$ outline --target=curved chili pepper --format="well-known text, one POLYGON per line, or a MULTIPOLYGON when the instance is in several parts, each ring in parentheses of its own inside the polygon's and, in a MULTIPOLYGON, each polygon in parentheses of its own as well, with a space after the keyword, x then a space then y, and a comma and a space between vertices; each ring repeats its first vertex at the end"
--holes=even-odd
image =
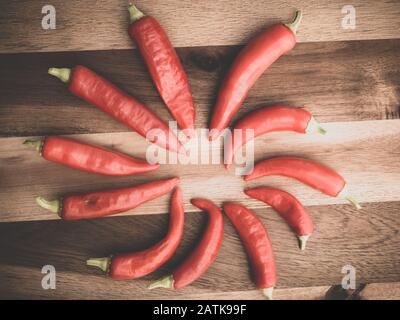
POLYGON ((160 164, 150 164, 146 161, 133 158, 121 153, 97 146, 83 143, 73 139, 64 137, 47 137, 42 140, 26 140, 23 144, 34 147, 46 160, 55 162, 78 170, 110 176, 125 176, 149 172, 157 169, 160 164))
POLYGON ((285 191, 273 188, 265 187, 256 188, 245 190, 245 194, 252 198, 259 200, 269 205, 277 211, 285 220, 294 231, 298 237, 300 249, 303 250, 306 248, 306 243, 313 231, 314 227, 311 218, 304 207, 297 198, 285 191))
POLYGON ((182 200, 181 190, 178 187, 173 194, 171 200, 171 210, 170 215, 169 230, 164 239, 148 249, 138 252, 123 254, 119 254, 109 257, 91 259, 87 260, 87 265, 98 267, 108 274, 111 278, 120 279, 136 279, 147 275, 156 270, 171 258, 178 246, 182 238, 184 223, 184 210, 182 200))
POLYGON ((157 88, 160 95, 171 113, 176 120, 179 126, 189 138, 192 136, 195 124, 195 108, 191 89, 186 74, 178 56, 167 35, 161 26, 154 17, 146 16, 131 3, 129 9, 131 23, 129 27, 129 35, 136 44, 146 64, 154 83, 157 88))
POLYGON ((151 142, 169 150, 185 154, 185 149, 178 139, 169 129, 167 123, 162 120, 146 106, 134 98, 125 93, 110 82, 84 66, 77 65, 73 70, 64 68, 62 69, 50 68, 48 72, 62 81, 69 84, 69 89, 72 93, 98 108, 141 135, 146 138, 150 138, 151 142))
POLYGON ((317 162, 301 158, 289 157, 279 157, 277 158, 267 159, 256 164, 252 173, 244 177, 244 181, 249 181, 266 176, 278 175, 293 178, 301 182, 330 196, 343 198, 349 201, 355 208, 360 209, 361 207, 353 197, 347 194, 346 183, 343 177, 331 169, 317 162))
POLYGON ((225 164, 227 168, 233 163, 235 152, 250 140, 255 138, 261 135, 275 131, 292 131, 305 134, 306 133, 318 132, 322 134, 327 132, 321 127, 318 124, 310 113, 304 109, 282 106, 274 106, 260 109, 251 113, 239 121, 232 131, 232 143, 228 144, 225 157, 226 157, 225 164), (253 130, 254 134, 251 135, 247 134, 248 130, 253 130), (239 134, 239 139, 235 139, 235 132, 239 134))
POLYGON ((296 32, 302 17, 301 12, 297 11, 295 21, 290 24, 276 24, 268 28, 252 40, 238 55, 224 80, 220 89, 210 127, 210 133, 209 137, 210 141, 215 140, 228 125, 233 116, 242 105, 249 91, 255 83, 268 67, 272 65, 276 60, 294 48, 296 41, 296 32))
POLYGON ((54 213, 57 213, 63 220, 76 220, 102 217, 116 214, 133 209, 144 203, 159 197, 173 190, 179 183, 179 178, 172 178, 172 179, 156 181, 136 186, 126 188, 98 191, 80 195, 71 195, 58 200, 48 201, 40 197, 36 198, 37 203, 42 207, 54 213))
POLYGON ((200 277, 209 267, 215 259, 222 243, 224 228, 224 223, 221 211, 215 204, 208 200, 202 199, 192 199, 191 203, 200 209, 208 212, 209 216, 208 226, 199 244, 186 260, 170 275, 162 278, 154 282, 147 287, 150 289, 158 288, 159 287, 180 289, 190 284, 200 277))
POLYGON ((230 202, 223 205, 223 208, 225 213, 237 231, 240 237, 248 255, 254 274, 254 279, 258 288, 262 289, 263 294, 267 299, 272 300, 272 293, 277 281, 275 262, 271 242, 266 229, 263 224, 253 211, 237 203, 230 202))

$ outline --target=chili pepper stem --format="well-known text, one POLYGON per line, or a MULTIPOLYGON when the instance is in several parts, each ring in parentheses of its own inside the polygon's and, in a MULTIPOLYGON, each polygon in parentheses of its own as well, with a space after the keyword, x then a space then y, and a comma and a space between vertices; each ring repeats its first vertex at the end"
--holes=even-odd
POLYGON ((148 289, 161 288, 173 288, 174 282, 174 280, 172 275, 170 275, 159 279, 153 282, 147 287, 148 289))
POLYGON ((54 213, 59 214, 61 210, 61 201, 59 200, 48 201, 42 197, 37 197, 36 200, 37 204, 41 207, 50 211, 54 213))
POLYGON ((353 205, 355 209, 359 210, 363 208, 361 206, 359 203, 355 198, 347 193, 347 187, 345 186, 342 191, 338 194, 338 197, 342 198, 348 201, 353 205))
POLYGON ((109 257, 104 257, 102 258, 91 258, 86 261, 86 265, 100 268, 103 272, 107 273, 108 272, 111 261, 111 258, 109 257))
POLYGON ((128 7, 128 10, 130 15, 130 19, 131 23, 133 23, 139 20, 145 16, 133 3, 130 3, 128 7))
POLYGON ((267 300, 273 300, 273 292, 274 288, 272 287, 268 288, 263 288, 262 291, 263 294, 267 300))
POLYGON ((320 134, 325 135, 327 132, 327 130, 320 126, 318 122, 313 118, 315 117, 311 117, 311 118, 307 126, 306 130, 305 130, 307 134, 311 133, 315 133, 316 132, 320 134))
POLYGON ((31 147, 35 150, 40 153, 43 145, 43 141, 41 140, 27 140, 22 143, 25 145, 31 147))
POLYGON ((49 68, 48 71, 49 74, 54 76, 60 79, 62 82, 67 83, 70 81, 71 75, 71 69, 65 68, 49 68))
POLYGON ((285 24, 286 28, 287 26, 295 35, 297 32, 297 30, 301 22, 302 18, 302 13, 299 9, 298 11, 297 9, 294 21, 291 23, 285 24))
POLYGON ((299 246, 302 251, 304 251, 306 247, 306 244, 310 236, 311 235, 302 235, 304 236, 299 236, 298 238, 299 242, 299 246))
POLYGON ((344 198, 348 201, 358 210, 360 210, 362 207, 361 206, 355 198, 350 195, 348 195, 344 198))

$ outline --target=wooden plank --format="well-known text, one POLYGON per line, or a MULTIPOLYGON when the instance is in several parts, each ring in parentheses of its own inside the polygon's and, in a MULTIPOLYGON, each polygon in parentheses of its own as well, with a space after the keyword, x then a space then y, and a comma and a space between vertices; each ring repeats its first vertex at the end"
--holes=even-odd
MULTIPOLYGON (((298 36, 300 42, 380 39, 399 38, 400 22, 398 18, 400 14, 400 3, 396 0, 377 1, 369 0, 355 0, 351 2, 356 14, 356 24, 354 29, 343 29, 342 21, 346 14, 341 9, 350 3, 344 0, 332 1, 271 0, 266 3, 262 0, 248 0, 236 1, 226 0, 214 1, 210 0, 183 2, 179 0, 162 1, 150 0, 137 1, 137 4, 144 12, 157 18, 167 31, 174 45, 180 47, 226 45, 235 45, 244 43, 253 35, 267 26, 280 21, 290 21, 296 8, 303 10, 304 18, 298 36)), ((125 1, 118 0, 104 1, 86 1, 84 6, 78 2, 54 0, 50 3, 56 8, 57 25, 55 30, 43 30, 41 24, 42 16, 42 7, 47 3, 37 0, 14 1, 2 1, 0 8, 0 52, 26 52, 96 50, 131 48, 132 44, 127 34, 128 15, 125 1)))
MULTIPOLYGON (((237 297, 237 292, 250 291, 246 297, 263 298, 251 282, 245 253, 237 236, 230 223, 226 223, 224 240, 218 257, 204 276, 190 286, 177 292, 166 290, 147 290, 146 286, 149 282, 169 272, 184 259, 196 244, 206 223, 206 214, 186 213, 184 237, 178 251, 170 261, 158 271, 142 279, 131 281, 117 281, 105 278, 100 271, 85 266, 84 262, 88 257, 103 256, 117 252, 141 250, 150 246, 164 236, 168 224, 166 215, 119 217, 75 222, 53 221, 8 223, 0 223, 0 298, 45 298, 86 299, 101 298, 114 299, 203 298, 207 295, 209 299, 237 297), (55 266, 57 273, 57 290, 43 290, 41 286, 41 267, 49 264, 55 266)), ((278 289, 305 287, 323 287, 340 284, 344 275, 341 271, 343 266, 349 264, 356 268, 357 283, 398 282, 400 278, 400 258, 398 254, 400 248, 398 212, 400 208, 400 202, 366 204, 363 213, 356 213, 347 206, 340 205, 308 207, 316 227, 305 252, 298 250, 296 239, 284 221, 270 209, 255 210, 269 231, 275 253, 278 273, 278 289)))
MULTIPOLYGON (((386 41, 373 41, 300 44, 295 51, 278 61, 258 81, 235 119, 255 108, 265 105, 282 104, 305 106, 322 122, 384 119, 399 118, 400 96, 397 89, 400 85, 400 56, 396 54, 400 49, 400 40, 388 40, 386 41)), ((32 135, 113 132, 127 131, 128 129, 78 98, 72 96, 64 84, 47 74, 47 69, 51 66, 73 66, 77 64, 87 65, 108 78, 122 88, 146 103, 164 119, 171 119, 166 109, 153 86, 147 72, 139 55, 128 50, 118 51, 71 53, 2 55, 0 61, 1 74, 0 81, 0 136, 23 136, 32 135)), ((196 102, 198 127, 206 127, 219 84, 227 68, 238 51, 237 47, 215 47, 213 48, 190 48, 178 50, 189 76, 196 102)))
POLYGON ((400 300, 400 282, 395 283, 373 284, 368 284, 361 292, 359 296, 363 300, 400 300))
MULTIPOLYGON (((228 171, 220 165, 204 164, 185 164, 180 157, 178 164, 163 164, 157 171, 144 175, 132 177, 105 177, 73 170, 44 160, 34 151, 22 145, 25 138, 1 138, 0 143, 0 163, 1 173, 0 196, 0 221, 13 221, 57 219, 57 216, 39 208, 34 199, 39 195, 52 198, 66 194, 127 186, 175 176, 180 177, 187 211, 197 210, 188 202, 193 197, 208 197, 220 204, 224 201, 239 200, 252 207, 259 208, 265 206, 261 202, 247 198, 242 192, 243 188, 261 185, 269 185, 285 189, 294 194, 306 205, 315 205, 345 203, 342 199, 328 197, 310 188, 288 178, 276 177, 263 178, 246 184, 236 173, 234 168, 228 171)), ((349 192, 362 202, 398 201, 400 193, 400 174, 397 149, 400 142, 400 120, 334 123, 324 125, 328 131, 327 136, 313 135, 300 135, 292 133, 274 133, 258 138, 255 144, 255 160, 271 157, 285 155, 300 156, 317 160, 335 169, 346 178, 349 192)), ((112 148, 139 157, 145 157, 147 145, 143 138, 134 133, 77 135, 78 139, 112 148)), ((125 214, 147 214, 164 213, 168 211, 167 197, 163 196, 125 214)), ((211 155, 222 148, 218 143, 210 145, 206 142, 200 146, 203 153, 208 149, 211 155)))

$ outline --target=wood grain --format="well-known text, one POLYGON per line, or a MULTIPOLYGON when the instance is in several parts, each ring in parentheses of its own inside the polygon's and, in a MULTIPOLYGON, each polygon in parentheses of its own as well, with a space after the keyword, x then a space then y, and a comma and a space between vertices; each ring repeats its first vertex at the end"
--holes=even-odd
POLYGON ((395 283, 375 284, 368 284, 361 292, 359 297, 363 300, 400 300, 400 282, 395 283))
MULTIPOLYGON (((349 5, 349 1, 339 0, 334 2, 327 0, 312 1, 290 0, 286 1, 272 0, 267 3, 262 0, 244 0, 240 1, 222 0, 185 1, 175 0, 164 1, 150 0, 141 0, 136 3, 144 12, 157 18, 167 31, 175 47, 234 45, 245 43, 252 36, 267 26, 281 21, 286 22, 291 20, 296 8, 301 9, 305 14, 298 36, 298 41, 303 42, 382 39, 399 38, 400 34, 400 3, 396 0, 377 1, 371 0, 352 0, 351 5, 356 9, 356 25, 354 29, 344 29, 341 22, 346 13, 342 13, 343 6, 349 5)), ((100 50, 130 48, 132 44, 127 34, 128 18, 127 1, 118 0, 86 1, 84 6, 79 2, 54 0, 50 3, 56 8, 57 25, 56 30, 43 30, 41 26, 43 1, 36 0, 14 1, 2 1, 0 7, 0 53, 26 52, 100 50)))
MULTIPOLYGON (((400 118, 400 57, 397 53, 400 49, 400 40, 316 43, 300 44, 293 52, 279 60, 264 74, 251 91, 235 121, 251 110, 264 105, 285 104, 296 106, 306 106, 321 122, 390 119, 400 118)), ((1 55, 0 68, 2 72, 0 79, 0 136, 20 136, 54 134, 117 132, 129 130, 100 111, 72 95, 63 83, 47 74, 47 69, 51 66, 65 66, 69 67, 79 64, 87 65, 148 105, 164 119, 171 119, 166 109, 158 95, 138 54, 129 50, 119 51, 64 53, 1 55)), ((197 127, 206 127, 220 82, 228 67, 238 51, 238 47, 211 47, 209 48, 185 48, 178 51, 190 79, 196 103, 197 127)))
MULTIPOLYGON (((185 164, 182 157, 177 164, 162 165, 157 171, 144 175, 120 178, 104 177, 74 170, 44 160, 34 151, 22 145, 24 138, 1 138, 0 143, 0 160, 1 174, 0 197, 0 221, 12 221, 58 219, 55 215, 37 207, 34 198, 40 195, 51 199, 65 194, 121 187, 175 176, 180 177, 187 211, 197 210, 188 203, 191 197, 208 197, 219 204, 223 201, 236 200, 242 201, 251 207, 264 207, 263 203, 248 198, 242 193, 243 188, 261 185, 269 185, 285 189, 294 194, 306 205, 315 205, 345 203, 344 199, 328 197, 310 188, 288 178, 275 177, 263 178, 247 184, 237 175, 234 168, 228 171, 223 168, 222 164, 185 164)), ((258 160, 270 157, 288 155, 305 157, 322 162, 341 173, 346 179, 349 192, 362 202, 400 201, 400 165, 398 161, 400 149, 400 120, 335 123, 330 123, 325 125, 328 132, 327 136, 313 135, 302 135, 291 133, 274 133, 257 138, 255 145, 255 159, 258 160)), ((139 157, 144 157, 147 145, 143 138, 134 133, 116 133, 112 134, 96 134, 76 136, 79 140, 100 144, 139 157)), ((136 209, 125 214, 147 214, 164 213, 168 211, 166 196, 147 203, 136 209)), ((221 149, 221 145, 217 143, 209 145, 207 141, 200 150, 210 150, 210 154, 221 149)))
MULTIPOLYGON (((343 297, 368 300, 398 298, 400 275, 400 218, 400 119, 400 2, 396 0, 375 1, 371 0, 337 1, 263 0, 179 1, 138 0, 137 5, 145 12, 156 17, 166 29, 187 71, 196 103, 198 129, 207 126, 221 79, 243 44, 265 27, 277 22, 290 20, 296 8, 302 9, 305 16, 298 35, 299 43, 294 50, 275 63, 254 86, 234 122, 248 112, 265 105, 283 104, 307 107, 329 132, 326 136, 275 133, 258 138, 255 143, 255 160, 284 155, 301 156, 319 161, 338 171, 346 178, 349 191, 363 203, 363 210, 357 212, 340 199, 330 198, 287 178, 265 178, 246 184, 232 169, 226 172, 220 164, 163 164, 158 171, 145 175, 121 178, 103 177, 80 172, 46 161, 33 151, 21 145, 27 137, 61 134, 109 147, 143 159, 149 149, 146 141, 106 115, 70 94, 64 84, 46 74, 50 66, 86 65, 149 105, 162 119, 171 119, 152 83, 139 54, 127 35, 127 2, 122 0, 52 1, 57 11, 57 29, 44 31, 41 26, 43 0, 0 1, 0 299, 264 299, 252 283, 245 254, 236 232, 227 220, 223 245, 216 261, 203 277, 187 288, 178 292, 165 290, 150 291, 145 288, 150 281, 170 272, 193 250, 206 224, 206 216, 188 203, 191 197, 206 197, 221 205, 224 201, 235 200, 255 209, 269 231, 275 253, 279 279, 275 299, 308 299, 341 298, 342 266, 349 264, 356 268, 357 291, 344 293, 343 297), (167 228, 169 194, 119 216, 87 221, 65 222, 37 207, 33 198, 40 195, 53 199, 64 194, 127 186, 179 175, 184 193, 186 217, 184 238, 175 256, 155 273, 136 281, 113 281, 84 263, 87 258, 147 248, 163 237, 167 228), (246 198, 242 192, 244 187, 267 185, 284 189, 296 195, 307 207, 317 227, 304 253, 298 249, 295 237, 281 217, 262 203, 246 198), (43 290, 41 267, 46 264, 55 265, 57 272, 57 290, 43 290), (356 9, 356 29, 342 29, 342 6, 350 4, 356 9)), ((205 144, 200 147, 218 154, 222 149, 220 143, 205 144)))
MULTIPOLYGON (((250 278, 245 254, 239 240, 230 223, 226 223, 224 242, 217 259, 203 277, 185 289, 176 292, 167 290, 149 291, 144 288, 150 281, 169 272, 185 258, 195 245, 206 223, 206 215, 198 213, 186 213, 184 238, 175 256, 157 272, 142 279, 133 281, 117 281, 105 278, 100 271, 85 266, 84 261, 89 257, 107 255, 111 253, 140 250, 148 247, 163 237, 168 224, 166 215, 121 217, 75 222, 54 221, 7 223, 0 223, 0 297, 83 299, 104 298, 108 299, 195 298, 237 298, 237 292, 251 291, 242 298, 261 298, 261 294, 256 292, 250 278), (43 290, 41 286, 41 267, 47 264, 54 265, 57 271, 57 290, 43 290)), ((362 213, 356 213, 347 206, 340 205, 308 207, 316 228, 305 252, 298 250, 295 237, 286 224, 272 209, 255 210, 269 231, 275 254, 279 278, 277 289, 305 287, 323 287, 341 283, 343 266, 349 264, 356 268, 357 283, 368 283, 398 281, 400 277, 400 262, 398 253, 400 248, 398 212, 400 208, 400 202, 366 204, 362 213)), ((303 297, 321 296, 326 288, 320 289, 303 297)))

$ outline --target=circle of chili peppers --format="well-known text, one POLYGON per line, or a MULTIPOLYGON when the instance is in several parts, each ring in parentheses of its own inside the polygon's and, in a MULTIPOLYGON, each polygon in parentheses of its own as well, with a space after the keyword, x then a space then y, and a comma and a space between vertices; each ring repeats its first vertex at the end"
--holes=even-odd
MULTIPOLYGON (((130 254, 116 255, 88 260, 86 264, 101 268, 108 276, 121 279, 132 279, 144 276, 158 268, 172 256, 181 240, 184 215, 181 191, 177 186, 178 178, 113 191, 109 190, 78 196, 72 196, 53 201, 37 198, 38 204, 68 220, 105 216, 128 210, 175 189, 171 201, 170 230, 165 239, 147 250, 130 254), (122 200, 116 208, 101 208, 100 198, 105 197, 109 206, 121 195, 125 196, 136 191, 142 198, 127 202, 122 200), (158 261, 144 261, 150 257, 158 261), (96 207, 97 213, 91 212, 96 207)), ((153 17, 146 16, 131 3, 129 9, 131 21, 129 35, 136 44, 146 63, 154 84, 169 110, 188 137, 192 137, 195 121, 195 112, 192 94, 185 72, 177 55, 164 30, 153 17), (168 77, 168 82, 164 81, 161 76, 168 77)), ((292 24, 275 24, 258 35, 241 51, 227 74, 219 93, 210 126, 209 141, 215 140, 228 125, 234 114, 238 111, 251 88, 265 70, 282 55, 293 49, 296 43, 296 31, 302 17, 299 10, 292 24)), ((117 119, 143 136, 155 128, 169 134, 166 124, 144 105, 86 67, 77 66, 73 70, 50 68, 48 72, 68 84, 70 91, 117 119), (103 90, 120 104, 107 102, 101 94, 103 90), (97 91, 91 88, 102 88, 97 91)), ((43 155, 46 139, 39 141, 26 140, 24 144, 34 147, 44 158, 85 171, 108 175, 128 175, 148 172, 158 167, 147 167, 140 161, 106 149, 81 143, 67 138, 54 138, 57 142, 49 147, 50 151, 43 155), (77 157, 67 157, 65 153, 74 151, 77 155, 85 150, 100 158, 118 158, 115 164, 119 170, 118 174, 108 167, 91 167, 86 163, 75 163, 77 157)), ((225 213, 236 229, 247 251, 255 272, 257 285, 268 299, 272 299, 272 290, 276 283, 275 263, 270 239, 261 221, 252 210, 231 201, 223 206, 225 213)), ((192 204, 209 213, 209 224, 200 243, 183 264, 170 275, 150 284, 149 289, 161 287, 178 289, 190 284, 202 275, 215 259, 222 242, 224 226, 221 209, 209 200, 193 199, 192 204)), ((359 208, 359 204, 347 193, 345 180, 337 173, 321 164, 305 159, 284 157, 259 161, 252 174, 244 177, 245 181, 272 175, 287 176, 298 180, 330 196, 343 197, 359 208)), ((312 115, 303 109, 279 106, 260 109, 244 118, 237 124, 236 129, 255 129, 255 137, 274 131, 292 131, 300 133, 317 132, 325 135, 325 130, 318 125, 312 115)), ((280 213, 298 236, 300 248, 304 250, 305 244, 313 230, 313 224, 306 210, 296 198, 285 191, 266 187, 244 190, 248 196, 266 203, 280 213)), ((186 152, 176 137, 177 144, 157 139, 151 141, 167 149, 180 153, 186 152)), ((226 167, 232 164, 235 151, 248 141, 245 137, 242 142, 231 143, 226 167)), ((81 157, 82 162, 88 158, 81 157)))

